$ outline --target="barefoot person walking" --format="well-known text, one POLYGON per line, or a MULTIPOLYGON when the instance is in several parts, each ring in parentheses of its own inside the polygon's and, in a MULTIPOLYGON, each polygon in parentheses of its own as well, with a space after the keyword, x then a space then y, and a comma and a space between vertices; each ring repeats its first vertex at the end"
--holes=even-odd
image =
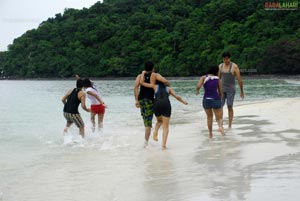
POLYGON ((219 70, 218 75, 219 77, 222 81, 222 106, 224 106, 226 101, 228 112, 228 121, 229 119, 228 128, 232 128, 233 116, 234 116, 233 105, 235 93, 235 76, 237 79, 239 84, 240 90, 240 96, 243 100, 244 98, 243 84, 238 65, 232 62, 231 62, 230 58, 231 56, 229 52, 225 52, 222 54, 223 60, 223 64, 222 62, 219 66, 219 70))
POLYGON ((207 116, 207 125, 209 132, 209 137, 211 138, 213 137, 212 130, 213 120, 213 116, 214 114, 221 134, 224 135, 223 122, 222 115, 223 117, 223 111, 221 101, 222 94, 221 83, 219 77, 217 76, 218 72, 218 67, 214 66, 209 69, 207 74, 201 77, 196 87, 196 95, 198 95, 201 88, 203 85, 205 92, 204 91, 203 102, 203 107, 207 116))

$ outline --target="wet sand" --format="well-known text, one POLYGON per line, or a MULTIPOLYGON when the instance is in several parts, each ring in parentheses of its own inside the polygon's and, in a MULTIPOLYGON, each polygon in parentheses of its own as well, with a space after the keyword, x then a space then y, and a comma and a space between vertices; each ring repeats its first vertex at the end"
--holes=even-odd
POLYGON ((165 156, 154 157, 146 160, 150 167, 156 164, 157 171, 162 174, 158 176, 154 174, 155 178, 165 182, 158 182, 150 191, 169 194, 164 200, 236 200, 266 200, 279 201, 286 200, 297 201, 300 196, 300 118, 300 98, 293 98, 254 103, 236 106, 233 126, 231 130, 226 129, 227 125, 227 107, 224 108, 224 115, 226 136, 221 136, 217 131, 216 123, 214 123, 214 137, 210 140, 206 129, 205 114, 201 112, 202 118, 193 122, 185 123, 183 118, 175 118, 171 126, 169 146, 171 146, 169 150, 165 152, 165 156), (180 126, 180 122, 191 125, 180 126))
POLYGON ((133 116, 137 118, 126 126, 107 127, 101 139, 89 139, 87 143, 76 146, 65 146, 61 144, 53 144, 42 158, 27 163, 20 168, 5 171, 9 173, 0 184, 0 200, 53 201, 61 200, 68 201, 86 200, 93 201, 151 201, 155 200, 164 201, 261 201, 280 201, 284 200, 293 201, 298 201, 300 196, 300 119, 299 114, 300 98, 269 100, 265 102, 254 103, 235 106, 235 116, 232 130, 227 130, 227 113, 225 108, 225 123, 226 136, 220 136, 214 123, 214 134, 213 139, 209 139, 206 124, 206 117, 201 107, 194 105, 173 107, 167 150, 161 151, 161 130, 158 143, 151 140, 147 149, 143 148, 143 134, 144 130, 138 109, 133 116))

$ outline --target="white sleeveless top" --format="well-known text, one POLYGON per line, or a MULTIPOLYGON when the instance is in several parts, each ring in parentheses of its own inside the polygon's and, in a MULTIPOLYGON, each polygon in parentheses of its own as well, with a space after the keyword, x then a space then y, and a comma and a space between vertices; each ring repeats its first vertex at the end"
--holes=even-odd
MULTIPOLYGON (((97 105, 101 103, 93 96, 87 93, 87 96, 91 103, 91 105, 97 105)), ((90 92, 89 91, 93 92, 93 93, 98 95, 100 98, 100 95, 98 91, 91 87, 88 87, 86 90, 86 92, 90 92)))

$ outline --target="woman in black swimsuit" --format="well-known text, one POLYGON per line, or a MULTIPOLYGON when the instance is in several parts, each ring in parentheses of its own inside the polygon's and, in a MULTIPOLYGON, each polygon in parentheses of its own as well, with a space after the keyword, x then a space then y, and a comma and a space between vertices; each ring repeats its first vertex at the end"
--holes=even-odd
MULTIPOLYGON (((157 136, 159 127, 163 124, 163 136, 162 149, 167 149, 166 145, 169 131, 169 124, 171 113, 171 106, 169 98, 169 94, 175 97, 178 101, 186 105, 189 104, 185 101, 179 96, 175 94, 174 90, 170 87, 164 85, 161 82, 157 81, 156 84, 146 83, 144 81, 144 76, 141 76, 140 84, 146 87, 152 88, 155 92, 155 96, 153 108, 154 113, 157 119, 157 122, 154 133, 154 140, 157 140, 157 136)), ((144 71, 143 74, 145 73, 144 71)))

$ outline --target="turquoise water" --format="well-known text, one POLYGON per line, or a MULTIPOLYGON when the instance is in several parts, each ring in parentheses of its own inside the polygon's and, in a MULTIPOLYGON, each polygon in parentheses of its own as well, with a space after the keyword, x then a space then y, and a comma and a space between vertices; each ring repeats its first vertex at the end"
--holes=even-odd
MULTIPOLYGON (((194 150, 199 150, 199 146, 207 144, 207 140, 199 135, 206 130, 205 123, 205 116, 201 107, 202 90, 199 96, 195 96, 195 87, 198 81, 195 77, 187 80, 171 80, 171 84, 177 94, 181 96, 189 102, 188 107, 171 98, 173 111, 171 122, 169 142, 170 150, 166 152, 161 152, 159 144, 152 143, 152 151, 143 149, 143 126, 139 111, 134 105, 133 88, 134 80, 95 80, 105 102, 108 106, 104 122, 104 130, 93 134, 90 129, 89 114, 80 110, 86 124, 87 140, 69 144, 62 134, 65 123, 62 113, 63 106, 61 99, 65 92, 75 85, 75 81, 0 81, 0 132, 0 200, 16 201, 23 200, 101 200, 105 201, 130 200, 196 200, 200 197, 204 200, 242 200, 250 192, 247 190, 239 192, 237 184, 243 185, 242 167, 235 172, 237 179, 231 189, 219 189, 224 195, 212 192, 213 183, 203 184, 201 188, 204 192, 198 193, 199 182, 207 179, 218 180, 217 178, 206 178, 200 170, 206 171, 211 168, 218 167, 200 164, 198 158, 196 164, 193 158, 194 150), (180 141, 190 143, 183 146, 180 141)), ((268 79, 259 79, 248 77, 244 79, 245 101, 239 98, 237 88, 236 105, 242 105, 259 101, 265 101, 290 97, 300 97, 300 79, 296 77, 287 79, 280 78, 268 79)), ((210 152, 203 156, 203 160, 209 163, 210 152)), ((76 135, 78 129, 72 128, 70 132, 76 135)))

